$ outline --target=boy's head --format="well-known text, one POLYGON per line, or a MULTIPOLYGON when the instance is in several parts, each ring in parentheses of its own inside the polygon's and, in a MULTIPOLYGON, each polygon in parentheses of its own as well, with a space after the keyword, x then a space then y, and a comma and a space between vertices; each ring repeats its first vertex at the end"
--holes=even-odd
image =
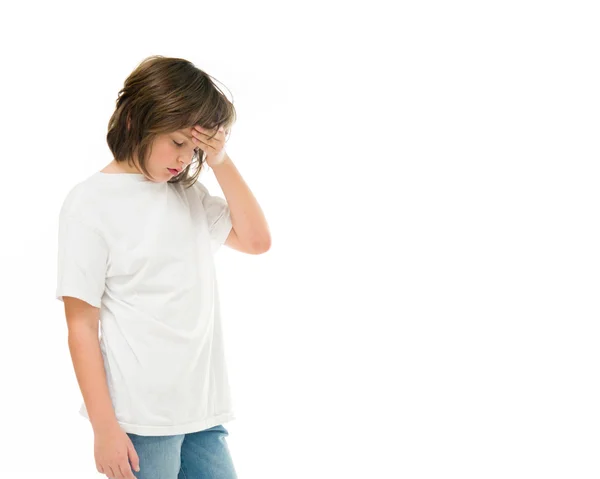
POLYGON ((217 129, 222 126, 229 131, 236 119, 235 107, 216 86, 210 76, 185 59, 152 56, 146 59, 129 75, 117 99, 115 111, 109 120, 107 141, 115 160, 133 171, 139 171, 155 182, 183 182, 187 187, 195 182, 201 170, 203 162, 203 152, 191 139, 191 129, 197 124, 208 129, 217 129))

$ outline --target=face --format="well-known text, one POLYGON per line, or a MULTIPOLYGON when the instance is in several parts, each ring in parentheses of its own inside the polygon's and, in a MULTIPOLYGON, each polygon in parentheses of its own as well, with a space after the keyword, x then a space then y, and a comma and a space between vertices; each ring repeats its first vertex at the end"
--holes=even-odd
POLYGON ((152 181, 161 183, 170 180, 176 176, 191 163, 198 146, 192 142, 191 128, 187 128, 169 133, 159 135, 155 138, 150 156, 146 162, 146 167, 151 176, 152 181))

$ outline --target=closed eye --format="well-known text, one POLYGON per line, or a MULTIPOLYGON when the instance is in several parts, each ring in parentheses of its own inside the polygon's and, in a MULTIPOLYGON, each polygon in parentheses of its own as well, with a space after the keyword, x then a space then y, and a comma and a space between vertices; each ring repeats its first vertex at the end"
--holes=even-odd
MULTIPOLYGON (((201 148, 197 147, 195 148, 194 149, 194 156, 198 155, 200 153, 200 149, 201 148)), ((183 143, 177 143, 174 139, 173 142, 179 147, 181 147, 185 144, 183 143)))

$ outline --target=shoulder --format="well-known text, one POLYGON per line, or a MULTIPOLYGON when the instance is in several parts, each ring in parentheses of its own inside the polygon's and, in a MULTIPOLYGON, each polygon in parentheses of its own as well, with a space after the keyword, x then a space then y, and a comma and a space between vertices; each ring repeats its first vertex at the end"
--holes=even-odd
POLYGON ((87 216, 94 208, 99 203, 97 183, 94 174, 78 182, 67 191, 64 197, 59 213, 61 217, 73 217, 78 218, 87 216))
POLYGON ((212 197, 208 189, 204 184, 197 180, 191 186, 187 187, 180 184, 177 184, 180 189, 191 201, 195 203, 199 200, 201 204, 205 205, 212 197))
POLYGON ((209 192, 206 186, 199 180, 197 180, 189 189, 189 190, 202 199, 204 196, 209 195, 209 192))

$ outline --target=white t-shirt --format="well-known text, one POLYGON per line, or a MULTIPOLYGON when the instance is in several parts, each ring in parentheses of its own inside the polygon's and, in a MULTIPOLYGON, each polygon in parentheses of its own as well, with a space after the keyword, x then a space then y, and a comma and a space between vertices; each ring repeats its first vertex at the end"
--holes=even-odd
MULTIPOLYGON (((225 359, 219 303, 213 256, 226 239, 232 227, 229 207, 225 199, 210 195, 206 187, 198 181, 187 190, 182 184, 155 183, 138 174, 97 172, 74 187, 67 196, 60 212, 57 297, 72 296, 100 308, 100 344, 110 394, 118 422, 125 432, 150 436, 183 434, 203 430, 234 419, 225 359)), ((89 420, 84 402, 78 412, 89 420)))

